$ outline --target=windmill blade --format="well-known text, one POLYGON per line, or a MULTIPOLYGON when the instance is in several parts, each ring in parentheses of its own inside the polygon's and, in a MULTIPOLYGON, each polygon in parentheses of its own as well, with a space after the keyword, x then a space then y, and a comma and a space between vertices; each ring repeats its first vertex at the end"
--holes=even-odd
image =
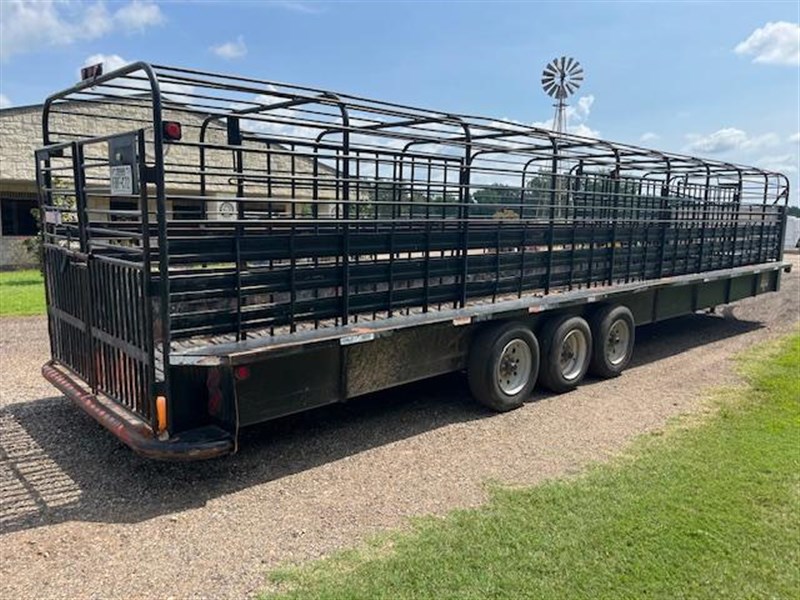
POLYGON ((564 73, 564 66, 566 59, 567 58, 563 56, 559 58, 560 62, 558 67, 560 72, 560 73, 564 73))
POLYGON ((557 76, 558 72, 557 68, 551 63, 546 66, 543 73, 545 74, 549 74, 553 76, 557 76))
POLYGON ((582 68, 579 62, 576 60, 569 68, 568 66, 568 71, 570 74, 574 74, 578 72, 582 72, 582 68))
POLYGON ((568 74, 572 77, 584 76, 583 75, 584 71, 582 70, 584 69, 579 69, 571 73, 568 74))
POLYGON ((542 86, 544 91, 549 95, 552 95, 554 90, 557 86, 556 85, 551 83, 552 84, 546 84, 542 86))
POLYGON ((573 63, 578 63, 571 57, 567 58, 566 70, 568 74, 571 70, 573 65, 573 63))

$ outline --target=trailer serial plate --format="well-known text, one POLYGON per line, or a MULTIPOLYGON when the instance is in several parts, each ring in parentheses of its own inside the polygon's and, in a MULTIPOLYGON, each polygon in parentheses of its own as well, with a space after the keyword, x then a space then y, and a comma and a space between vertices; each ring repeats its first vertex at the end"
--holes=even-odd
POLYGON ((129 165, 110 166, 110 192, 112 196, 121 195, 133 195, 133 184, 132 167, 129 165))

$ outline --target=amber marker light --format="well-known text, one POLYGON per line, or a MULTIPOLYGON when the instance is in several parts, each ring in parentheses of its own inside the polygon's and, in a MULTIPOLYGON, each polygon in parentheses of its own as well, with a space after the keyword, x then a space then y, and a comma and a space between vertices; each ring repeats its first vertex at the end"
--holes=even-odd
POLYGON ((159 395, 156 399, 157 434, 164 433, 167 429, 167 405, 165 396, 159 395))

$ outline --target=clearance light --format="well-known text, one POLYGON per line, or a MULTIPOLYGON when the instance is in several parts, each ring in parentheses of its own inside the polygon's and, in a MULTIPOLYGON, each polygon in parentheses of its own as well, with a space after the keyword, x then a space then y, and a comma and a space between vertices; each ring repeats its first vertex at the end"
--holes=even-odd
POLYGON ((90 65, 82 68, 80 73, 82 81, 93 80, 99 78, 103 73, 103 67, 102 63, 97 63, 99 64, 90 65))
POLYGON ((165 141, 177 141, 181 140, 182 136, 182 127, 179 122, 171 121, 164 121, 163 124, 163 132, 165 141))
POLYGON ((161 434, 167 431, 167 405, 165 396, 159 395, 156 399, 157 432, 161 434))
POLYGON ((248 379, 250 376, 250 368, 247 366, 240 366, 235 369, 234 373, 236 379, 240 381, 248 379))

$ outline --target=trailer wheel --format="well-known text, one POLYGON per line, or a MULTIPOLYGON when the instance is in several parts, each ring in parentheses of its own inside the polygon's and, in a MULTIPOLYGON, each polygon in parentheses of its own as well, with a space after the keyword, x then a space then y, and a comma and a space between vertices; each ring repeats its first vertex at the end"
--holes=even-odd
POLYGON ((592 344, 592 337, 589 325, 581 316, 565 316, 560 318, 556 317, 546 323, 541 332, 543 349, 542 356, 542 367, 540 378, 542 385, 553 392, 559 393, 572 390, 583 380, 589 366, 592 344))
POLYGON ((539 344, 533 332, 528 328, 518 323, 508 323, 503 325, 488 328, 478 333, 472 342, 469 355, 467 373, 470 388, 474 397, 484 405, 498 412, 504 412, 518 408, 530 396, 535 385, 539 370, 539 344))
POLYGON ((627 307, 619 305, 611 305, 598 311, 591 320, 594 339, 590 371, 595 376, 606 378, 616 377, 626 368, 632 357, 635 337, 635 323, 632 313, 627 307))

